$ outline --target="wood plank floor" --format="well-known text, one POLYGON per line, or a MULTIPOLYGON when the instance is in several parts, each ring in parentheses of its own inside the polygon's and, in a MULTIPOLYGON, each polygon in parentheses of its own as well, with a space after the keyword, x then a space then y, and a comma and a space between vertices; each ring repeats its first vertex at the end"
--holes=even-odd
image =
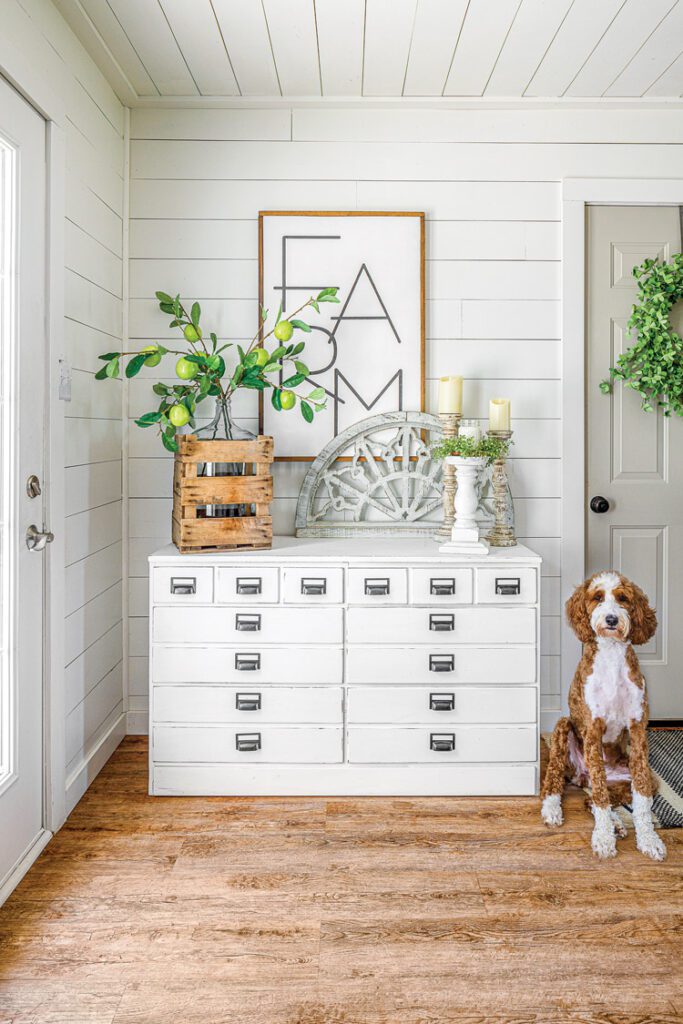
POLYGON ((647 1024, 683 1020, 683 829, 665 833, 670 857, 657 865, 636 852, 632 834, 620 842, 617 860, 598 863, 589 849, 591 819, 577 790, 566 800, 566 826, 553 832, 541 824, 536 799, 362 799, 148 798, 145 740, 128 737, 0 913, 0 1021, 5 1024, 407 1024, 569 1022, 576 1024, 647 1024))

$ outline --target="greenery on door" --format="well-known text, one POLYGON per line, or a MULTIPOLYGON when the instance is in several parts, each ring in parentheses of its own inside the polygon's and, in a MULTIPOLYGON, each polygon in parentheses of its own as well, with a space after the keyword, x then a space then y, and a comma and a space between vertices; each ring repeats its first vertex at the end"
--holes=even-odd
POLYGON ((445 438, 439 443, 433 446, 431 450, 433 458, 440 460, 452 456, 456 456, 464 458, 485 458, 489 464, 498 459, 502 459, 507 456, 512 440, 485 435, 480 438, 474 438, 470 436, 463 435, 452 438, 445 438))
POLYGON ((657 406, 661 407, 665 416, 676 415, 683 416, 683 340, 673 329, 670 319, 671 308, 683 297, 683 254, 675 254, 670 261, 660 262, 655 259, 646 259, 642 265, 633 268, 632 272, 638 283, 639 296, 627 325, 637 336, 636 343, 618 357, 616 366, 610 368, 610 378, 599 383, 602 393, 610 393, 616 380, 641 395, 643 410, 650 412, 657 406))
POLYGON ((179 296, 172 297, 163 291, 155 292, 161 311, 173 317, 168 327, 181 331, 186 346, 181 349, 168 348, 158 343, 128 352, 109 352, 98 357, 105 363, 95 375, 98 380, 118 378, 122 359, 126 358, 125 377, 134 378, 144 366, 157 367, 166 354, 178 356, 174 371, 180 383, 169 384, 162 382, 153 383, 152 390, 161 400, 156 409, 145 413, 134 422, 141 428, 157 427, 165 449, 177 452, 176 430, 188 424, 194 428, 197 405, 210 396, 226 403, 238 388, 245 388, 260 391, 271 389, 271 403, 277 411, 290 410, 298 403, 302 417, 310 424, 315 414, 326 407, 325 389, 317 386, 304 397, 295 390, 305 383, 310 371, 300 357, 305 347, 305 341, 290 342, 296 330, 308 335, 313 328, 297 316, 307 307, 319 312, 320 303, 338 303, 337 288, 323 288, 315 298, 311 297, 290 316, 284 316, 280 305, 272 329, 264 335, 269 310, 260 308, 261 326, 247 347, 235 344, 238 360, 229 371, 222 353, 233 346, 232 342, 220 344, 215 332, 210 332, 207 341, 200 323, 201 309, 199 302, 193 302, 188 313, 179 296), (263 345, 272 336, 279 343, 270 353, 263 345), (281 383, 274 383, 269 377, 282 374, 281 383))

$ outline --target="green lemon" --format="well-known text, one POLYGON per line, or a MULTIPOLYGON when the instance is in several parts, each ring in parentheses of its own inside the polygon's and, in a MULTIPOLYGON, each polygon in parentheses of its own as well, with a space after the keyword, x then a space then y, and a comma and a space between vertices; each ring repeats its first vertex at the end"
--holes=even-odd
POLYGON ((182 404, 175 405, 169 410, 168 415, 170 422, 176 427, 181 427, 187 424, 190 418, 190 414, 187 408, 182 404))
POLYGON ((191 380, 198 374, 198 365, 189 360, 184 357, 180 357, 176 364, 176 375, 183 380, 191 380))
POLYGON ((184 329, 184 335, 187 341, 194 343, 198 341, 203 335, 200 327, 195 328, 193 324, 188 324, 184 329))
POLYGON ((294 407, 296 400, 295 392, 285 389, 280 392, 280 402, 282 410, 289 410, 294 407))
POLYGON ((292 337, 294 329, 291 323, 287 320, 281 320, 275 327, 273 332, 276 339, 281 342, 284 343, 288 342, 292 337))
POLYGON ((258 348, 254 350, 255 359, 256 359, 255 365, 260 368, 264 367, 269 363, 270 357, 267 351, 263 348, 258 348))
POLYGON ((140 350, 142 352, 148 352, 153 353, 145 359, 145 365, 151 367, 157 366, 161 361, 161 355, 158 351, 158 347, 155 345, 149 345, 140 350))

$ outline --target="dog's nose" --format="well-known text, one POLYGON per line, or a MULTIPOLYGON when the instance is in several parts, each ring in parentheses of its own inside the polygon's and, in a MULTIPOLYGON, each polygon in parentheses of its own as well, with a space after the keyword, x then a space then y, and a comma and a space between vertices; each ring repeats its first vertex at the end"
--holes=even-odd
POLYGON ((613 614, 609 614, 605 616, 605 622, 608 627, 612 628, 618 626, 618 617, 613 614))

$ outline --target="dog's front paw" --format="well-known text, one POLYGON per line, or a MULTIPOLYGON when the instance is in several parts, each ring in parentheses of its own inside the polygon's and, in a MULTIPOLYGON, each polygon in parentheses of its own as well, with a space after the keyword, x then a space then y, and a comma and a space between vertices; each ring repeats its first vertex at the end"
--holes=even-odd
POLYGON ((598 808, 594 806, 593 811, 595 822, 591 842, 593 851, 601 860, 616 856, 616 833, 609 808, 598 808))
POLYGON ((617 838, 625 838, 628 833, 627 827, 616 810, 612 809, 610 813, 615 830, 617 838))
POLYGON ((636 846, 639 851, 654 860, 661 861, 665 859, 667 852, 665 844, 653 829, 650 829, 640 833, 636 832, 636 846))
POLYGON ((563 815, 561 803, 561 794, 551 794, 543 800, 541 808, 541 816, 545 824, 552 826, 558 826, 563 824, 563 815))

